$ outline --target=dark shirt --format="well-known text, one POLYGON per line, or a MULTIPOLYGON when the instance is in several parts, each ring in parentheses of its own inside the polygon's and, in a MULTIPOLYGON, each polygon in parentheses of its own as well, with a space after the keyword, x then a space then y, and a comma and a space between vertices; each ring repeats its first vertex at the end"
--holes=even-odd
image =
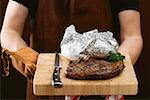
MULTIPOLYGON (((117 15, 120 11, 129 9, 138 10, 139 10, 139 0, 109 0, 110 2, 111 7, 112 11, 113 16, 114 15, 117 15)), ((29 9, 29 12, 32 18, 34 18, 36 16, 36 12, 38 5, 38 0, 13 0, 19 3, 24 5, 25 6, 29 9)))
MULTIPOLYGON (((118 13, 121 11, 129 9, 135 10, 139 11, 139 0, 109 0, 112 13, 113 22, 114 32, 114 33, 118 33, 114 36, 117 38, 119 38, 119 34, 118 34, 120 30, 120 28, 118 18, 118 13)), ((33 27, 34 27, 35 19, 38 6, 38 1, 40 0, 13 0, 25 6, 29 9, 29 13, 31 17, 32 20, 31 21, 33 27)))

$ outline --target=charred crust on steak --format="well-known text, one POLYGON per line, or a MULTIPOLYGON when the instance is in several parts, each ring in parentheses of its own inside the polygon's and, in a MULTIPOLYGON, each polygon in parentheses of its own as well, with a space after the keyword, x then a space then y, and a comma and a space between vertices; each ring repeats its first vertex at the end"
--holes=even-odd
POLYGON ((99 59, 91 58, 86 61, 79 61, 81 62, 75 61, 71 61, 67 68, 66 73, 65 72, 66 77, 74 79, 80 79, 80 80, 84 79, 91 80, 104 79, 108 79, 116 76, 120 74, 123 70, 125 66, 124 65, 123 61, 111 62, 109 62, 104 59, 99 59))

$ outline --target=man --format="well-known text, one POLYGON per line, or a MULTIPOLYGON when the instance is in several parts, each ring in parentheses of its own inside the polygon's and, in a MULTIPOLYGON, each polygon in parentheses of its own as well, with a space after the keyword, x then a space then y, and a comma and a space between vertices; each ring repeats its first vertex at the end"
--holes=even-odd
MULTIPOLYGON (((135 64, 140 54, 142 47, 143 43, 141 33, 140 18, 140 14, 138 10, 138 0, 85 0, 87 1, 79 0, 24 0, 10 0, 7 8, 3 25, 1 32, 1 43, 2 47, 7 49, 11 51, 17 51, 28 46, 25 41, 21 37, 23 33, 24 24, 28 14, 29 13, 32 19, 33 33, 32 38, 32 42, 30 45, 38 52, 54 52, 58 49, 59 43, 63 34, 64 28, 70 24, 74 24, 77 28, 78 31, 86 31, 94 28, 98 28, 100 32, 101 31, 111 30, 111 31, 115 32, 113 28, 112 23, 114 20, 115 26, 115 30, 117 27, 120 31, 116 32, 120 35, 120 46, 118 51, 125 55, 129 54, 131 58, 132 64, 135 64), (112 20, 113 17, 113 21, 112 20)), ((14 67, 21 73, 28 78, 32 76, 35 70, 31 70, 32 67, 27 68, 29 71, 25 73, 18 67, 14 67)))

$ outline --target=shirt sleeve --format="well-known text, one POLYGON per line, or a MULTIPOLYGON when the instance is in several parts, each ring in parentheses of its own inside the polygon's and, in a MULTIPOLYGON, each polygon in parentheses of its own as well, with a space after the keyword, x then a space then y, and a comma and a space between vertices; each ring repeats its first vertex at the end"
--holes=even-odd
POLYGON ((12 0, 15 1, 23 5, 29 9, 29 12, 32 18, 34 18, 36 16, 36 12, 38 5, 38 0, 12 0))
POLYGON ((12 0, 15 1, 23 5, 29 9, 30 8, 33 1, 34 0, 12 0))
POLYGON ((139 11, 139 0, 110 0, 110 2, 113 12, 118 13, 121 11, 130 9, 139 11))
POLYGON ((119 39, 120 27, 119 22, 118 13, 124 10, 129 10, 130 9, 138 11, 140 11, 139 8, 139 0, 108 0, 110 1, 111 11, 112 11, 113 25, 115 27, 113 27, 115 34, 116 32, 115 36, 118 40, 119 39))

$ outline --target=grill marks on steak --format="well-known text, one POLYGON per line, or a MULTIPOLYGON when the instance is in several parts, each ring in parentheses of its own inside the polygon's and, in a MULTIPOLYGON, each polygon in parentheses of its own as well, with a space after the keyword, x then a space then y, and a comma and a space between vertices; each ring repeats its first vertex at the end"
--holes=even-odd
POLYGON ((123 61, 113 62, 109 62, 105 60, 101 59, 97 59, 91 58, 89 60, 85 61, 78 62, 76 61, 72 61, 68 66, 66 71, 66 75, 68 78, 79 79, 106 79, 116 76, 123 71, 124 67, 125 67, 123 63, 123 61))

